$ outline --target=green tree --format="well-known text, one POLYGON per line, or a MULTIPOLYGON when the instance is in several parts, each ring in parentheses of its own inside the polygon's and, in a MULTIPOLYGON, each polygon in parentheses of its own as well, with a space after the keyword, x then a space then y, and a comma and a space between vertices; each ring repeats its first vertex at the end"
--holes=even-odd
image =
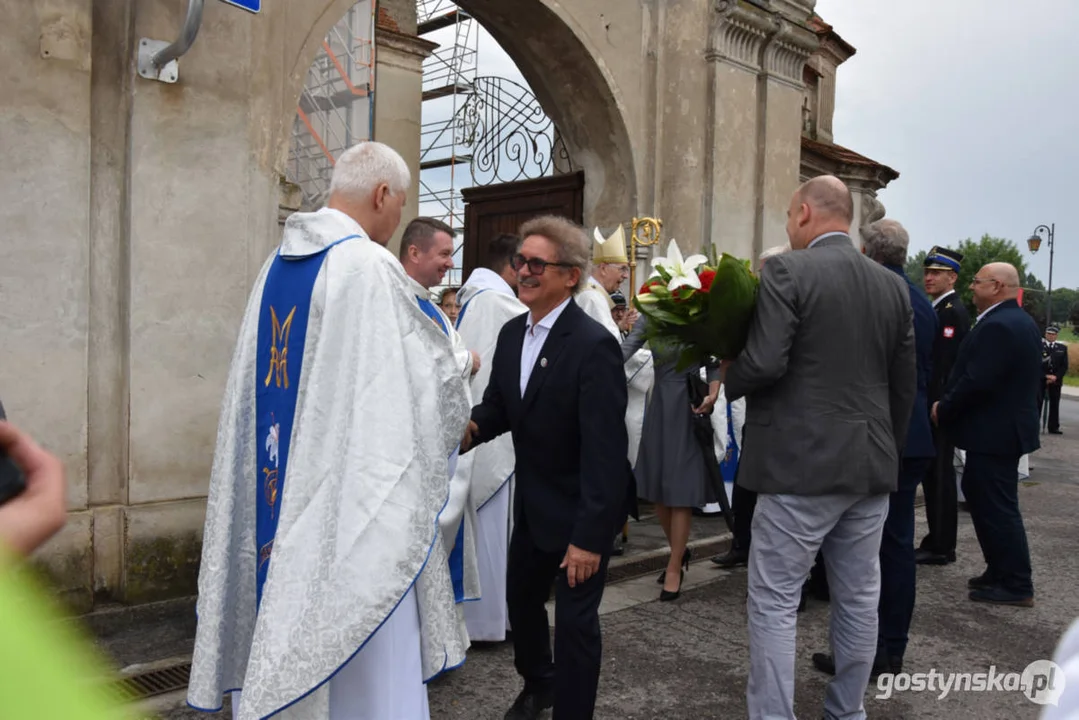
POLYGON ((905 273, 916 286, 923 287, 924 273, 924 262, 927 255, 927 251, 923 250, 908 259, 905 268, 905 273))

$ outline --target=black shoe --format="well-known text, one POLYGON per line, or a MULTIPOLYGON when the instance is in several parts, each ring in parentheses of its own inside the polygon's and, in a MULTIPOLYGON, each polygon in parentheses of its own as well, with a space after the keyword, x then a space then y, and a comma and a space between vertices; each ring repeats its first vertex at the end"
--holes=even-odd
POLYGON ((732 545, 726 554, 713 556, 710 561, 721 568, 728 569, 736 567, 748 565, 748 551, 743 550, 736 548, 732 545))
MULTIPOLYGON (((880 675, 901 672, 902 662, 902 658, 894 658, 898 660, 899 670, 892 664, 893 658, 886 658, 878 654, 875 658, 871 672, 871 679, 874 679, 880 675)), ((831 654, 825 653, 814 653, 811 659, 813 664, 816 669, 829 675, 835 676, 836 671, 834 658, 831 654)))
POLYGON ((995 586, 995 582, 987 570, 986 572, 981 575, 969 579, 967 584, 968 589, 975 590, 987 589, 995 586))
POLYGON ((544 710, 553 707, 553 690, 537 691, 527 687, 519 695, 511 707, 504 716, 504 720, 537 720, 544 710))
POLYGON ((1058 430, 1049 430, 1048 433, 1054 435, 1063 435, 1063 433, 1061 430, 1057 429, 1058 430))
POLYGON ((672 591, 668 591, 665 589, 661 590, 659 600, 663 602, 673 601, 679 597, 681 585, 684 578, 684 571, 680 571, 679 589, 672 591))
POLYGON ((969 593, 969 599, 976 602, 982 602, 1003 605, 1031 608, 1034 606, 1034 600, 1032 595, 1028 596, 1023 594, 1012 592, 1000 587, 990 587, 973 590, 969 593))
POLYGON ((920 549, 915 552, 915 563, 923 565, 934 565, 941 566, 956 562, 956 557, 954 552, 944 554, 929 550, 920 549))
MULTIPOLYGON (((690 548, 687 547, 683 553, 682 566, 686 572, 689 570, 689 564, 692 556, 690 548)), ((657 584, 663 584, 665 581, 666 568, 663 568, 657 578, 657 584)))

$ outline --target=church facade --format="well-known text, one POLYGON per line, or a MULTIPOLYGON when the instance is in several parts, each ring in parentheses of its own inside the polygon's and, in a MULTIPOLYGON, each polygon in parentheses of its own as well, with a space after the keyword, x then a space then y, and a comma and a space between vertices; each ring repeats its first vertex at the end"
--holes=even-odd
MULTIPOLYGON (((158 82, 138 74, 138 54, 143 41, 173 41, 183 25, 188 3, 160 0, 0 0, 7 22, 0 26, 0 62, 11 70, 1 78, 0 143, 5 149, 0 220, 7 234, 0 253, 1 326, 6 348, 0 368, 0 393, 9 416, 63 458, 68 472, 70 522, 37 558, 74 609, 88 609, 101 599, 142 602, 195 593, 207 487, 223 386, 254 275, 279 239, 280 221, 299 204, 283 172, 300 89, 324 36, 349 7, 351 0, 296 0, 266 4, 257 15, 220 2, 205 3, 195 43, 178 61, 176 82, 158 82)), ((804 177, 832 171, 852 184, 863 216, 881 213, 875 196, 897 173, 834 143, 831 131, 836 69, 854 50, 814 13, 813 0, 520 0, 459 0, 459 5, 483 24, 515 61, 584 174, 584 223, 607 228, 640 216, 662 217, 665 237, 750 257, 783 240, 789 195, 804 177)), ((411 0, 380 2, 375 138, 397 148, 418 172, 421 65, 432 44, 416 37, 416 12, 411 0)))

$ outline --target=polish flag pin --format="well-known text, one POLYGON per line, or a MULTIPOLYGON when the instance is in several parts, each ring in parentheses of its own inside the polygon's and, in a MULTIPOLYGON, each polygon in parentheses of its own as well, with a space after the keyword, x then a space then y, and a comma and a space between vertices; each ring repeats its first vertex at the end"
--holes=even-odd
POLYGON ((548 363, 546 358, 541 358, 540 363, 540 367, 545 368, 546 367, 548 363))

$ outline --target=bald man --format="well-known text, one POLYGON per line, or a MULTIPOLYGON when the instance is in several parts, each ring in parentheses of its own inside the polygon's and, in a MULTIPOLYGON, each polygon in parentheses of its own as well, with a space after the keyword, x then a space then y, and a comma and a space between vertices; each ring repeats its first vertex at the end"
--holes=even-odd
POLYGON ((899 466, 916 392, 915 346, 909 289, 901 277, 861 254, 848 235, 854 209, 850 191, 834 176, 807 181, 791 198, 787 227, 791 251, 770 258, 761 271, 757 306, 745 350, 725 369, 727 399, 747 398, 746 430, 738 481, 757 494, 749 556, 749 616, 750 660, 747 700, 750 718, 793 718, 795 634, 801 588, 819 550, 823 553, 831 588, 835 673, 825 696, 825 715, 838 718, 865 718, 863 700, 876 653, 880 586, 879 548, 891 491, 896 491, 899 466))
POLYGON ((983 574, 968 581, 972 601, 1032 608, 1034 596, 1029 548, 1018 501, 1018 466, 1021 456, 1040 448, 1037 391, 1042 378, 1040 335, 1034 320, 1018 305, 1019 276, 1014 265, 993 262, 978 270, 971 285, 975 305, 980 315, 961 347, 941 398, 932 408, 933 421, 967 454, 961 486, 987 567, 983 574))

